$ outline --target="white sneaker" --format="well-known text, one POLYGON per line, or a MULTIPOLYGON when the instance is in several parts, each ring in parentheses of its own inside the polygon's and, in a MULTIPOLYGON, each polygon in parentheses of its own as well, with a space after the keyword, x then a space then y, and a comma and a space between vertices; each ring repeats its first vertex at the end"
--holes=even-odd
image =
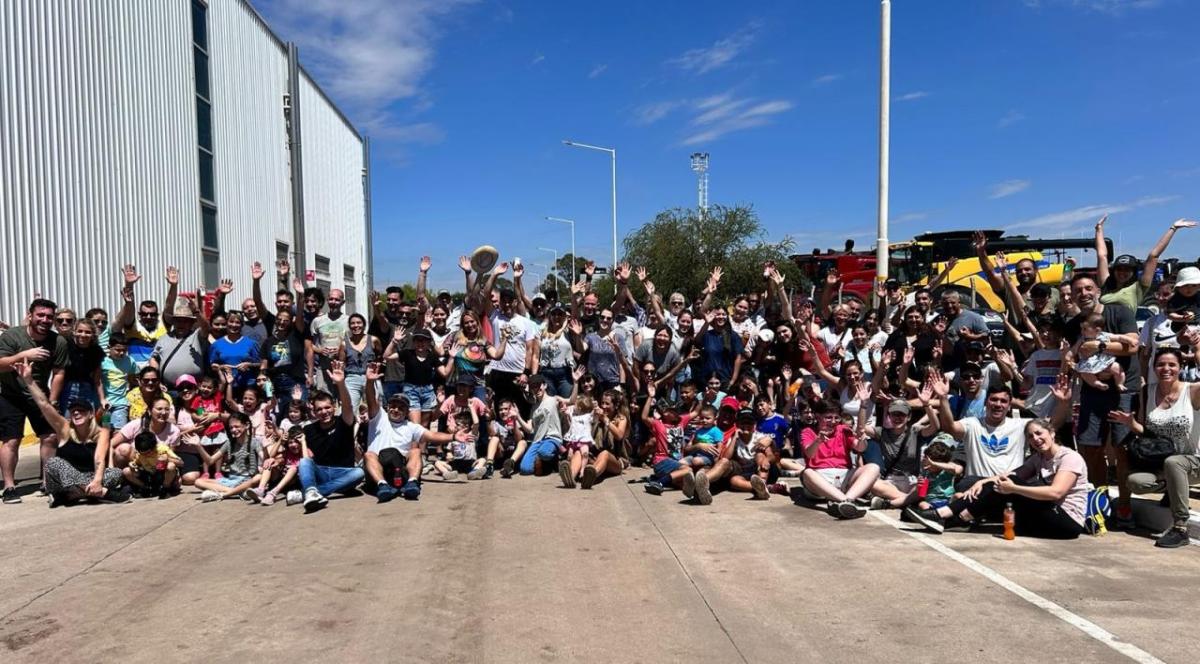
POLYGON ((212 502, 221 500, 223 496, 219 492, 209 489, 202 492, 200 498, 203 503, 212 502))
POLYGON ((310 488, 305 491, 303 503, 306 514, 319 510, 327 505, 327 499, 323 496, 314 488, 310 488))
POLYGON ((450 470, 441 474, 443 481, 456 481, 459 475, 457 471, 450 470))
POLYGON ((884 510, 889 509, 892 507, 890 502, 878 496, 871 497, 870 510, 884 510))
POLYGON ((303 493, 299 490, 291 490, 286 494, 285 501, 286 505, 289 506, 299 504, 304 501, 303 493))

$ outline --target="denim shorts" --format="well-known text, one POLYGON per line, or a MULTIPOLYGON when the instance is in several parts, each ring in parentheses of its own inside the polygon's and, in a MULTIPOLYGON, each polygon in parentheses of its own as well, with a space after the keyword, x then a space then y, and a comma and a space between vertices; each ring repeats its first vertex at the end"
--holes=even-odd
POLYGON ((250 479, 248 476, 234 475, 225 475, 219 480, 215 480, 222 486, 228 488, 232 488, 250 479))
POLYGON ((408 399, 410 405, 410 409, 418 409, 425 412, 433 411, 436 406, 436 395, 433 385, 417 385, 405 383, 402 388, 404 396, 408 399))
POLYGON ((670 474, 676 470, 684 467, 684 464, 679 460, 672 458, 665 458, 653 464, 653 480, 665 486, 670 485, 671 481, 670 474))
POLYGON ((114 431, 118 430, 126 425, 129 420, 129 411, 130 407, 126 404, 121 406, 110 406, 108 413, 109 427, 114 431))

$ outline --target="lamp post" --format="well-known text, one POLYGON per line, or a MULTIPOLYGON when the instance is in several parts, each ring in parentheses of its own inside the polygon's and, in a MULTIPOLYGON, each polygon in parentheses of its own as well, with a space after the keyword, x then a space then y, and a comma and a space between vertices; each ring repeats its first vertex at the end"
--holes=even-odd
POLYGON ((615 271, 617 264, 617 200, 616 177, 616 150, 612 148, 608 148, 575 142, 570 140, 563 140, 564 145, 610 153, 611 160, 612 202, 612 259, 611 270, 615 271))
POLYGON ((877 224, 876 265, 876 282, 886 281, 889 275, 888 268, 889 251, 888 238, 890 111, 890 53, 891 13, 890 0, 881 0, 880 12, 881 28, 880 38, 879 137, 877 224))
POLYGON ((558 278, 558 251, 555 249, 540 247, 538 247, 538 250, 548 252, 554 254, 554 261, 552 265, 552 272, 556 279, 558 278))
POLYGON ((571 270, 571 284, 573 285, 576 280, 576 268, 577 258, 575 246, 575 222, 574 220, 550 216, 544 217, 547 220, 570 224, 571 240, 571 253, 572 257, 571 270))

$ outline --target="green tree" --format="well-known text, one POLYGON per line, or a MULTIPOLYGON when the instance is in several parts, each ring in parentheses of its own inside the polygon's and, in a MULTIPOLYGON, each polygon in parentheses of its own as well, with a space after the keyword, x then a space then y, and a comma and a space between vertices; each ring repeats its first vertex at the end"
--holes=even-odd
MULTIPOLYGON (((697 296, 704 287, 712 268, 720 266, 724 273, 715 297, 723 299, 765 288, 762 276, 763 264, 771 260, 786 278, 784 287, 789 290, 808 286, 789 256, 794 252, 794 241, 788 236, 776 242, 769 241, 758 217, 751 206, 713 206, 702 220, 695 210, 678 208, 664 211, 624 239, 625 261, 634 266, 644 266, 661 296, 665 298, 672 291, 683 292, 689 299, 697 296)), ((640 302, 645 298, 641 286, 634 278, 630 287, 640 302)))

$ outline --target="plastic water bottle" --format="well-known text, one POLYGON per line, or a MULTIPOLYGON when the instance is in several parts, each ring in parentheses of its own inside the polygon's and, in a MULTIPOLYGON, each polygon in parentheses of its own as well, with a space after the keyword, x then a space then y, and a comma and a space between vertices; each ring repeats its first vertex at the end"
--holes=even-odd
POLYGON ((917 489, 917 494, 920 499, 924 499, 928 496, 929 482, 929 478, 923 476, 918 480, 917 489))
POLYGON ((1012 540, 1016 538, 1015 529, 1015 514, 1011 502, 1005 504, 1006 506, 1003 515, 1004 539, 1008 540, 1012 540))

